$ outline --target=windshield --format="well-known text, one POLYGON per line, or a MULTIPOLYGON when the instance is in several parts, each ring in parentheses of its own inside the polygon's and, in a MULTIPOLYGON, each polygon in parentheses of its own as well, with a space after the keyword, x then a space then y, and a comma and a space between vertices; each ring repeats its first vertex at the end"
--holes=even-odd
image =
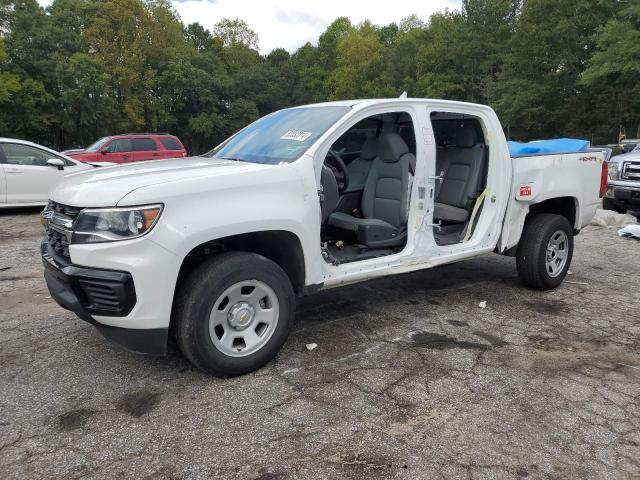
POLYGON ((332 125, 351 108, 344 106, 329 106, 325 107, 306 107, 282 110, 262 118, 247 127, 243 130, 203 156, 207 157, 234 160, 255 163, 270 164, 289 163, 297 159, 332 125))
POLYGON ((109 137, 104 137, 95 142, 85 149, 88 152, 95 152, 99 150, 109 139, 109 137))

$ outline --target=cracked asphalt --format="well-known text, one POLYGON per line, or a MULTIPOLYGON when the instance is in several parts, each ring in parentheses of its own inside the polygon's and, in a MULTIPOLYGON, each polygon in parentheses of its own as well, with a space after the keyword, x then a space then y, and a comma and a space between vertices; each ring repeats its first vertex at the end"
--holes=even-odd
POLYGON ((37 251, 42 231, 35 211, 0 213, 0 479, 76 478, 373 479, 490 478, 640 478, 640 241, 618 238, 615 229, 588 227, 577 237, 572 273, 556 291, 540 292, 524 288, 517 279, 514 259, 491 255, 445 267, 360 284, 301 299, 292 336, 276 360, 255 374, 229 379, 214 379, 196 370, 175 350, 163 358, 137 357, 109 344, 98 332, 50 300, 37 251), (307 343, 319 344, 309 352, 307 343))

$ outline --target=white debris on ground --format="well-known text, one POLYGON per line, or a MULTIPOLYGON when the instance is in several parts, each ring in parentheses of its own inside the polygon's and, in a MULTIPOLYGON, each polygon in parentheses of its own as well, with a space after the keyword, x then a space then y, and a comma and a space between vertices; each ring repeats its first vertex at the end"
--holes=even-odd
POLYGON ((307 350, 311 351, 315 349, 318 345, 319 344, 314 343, 308 343, 310 344, 306 344, 306 346, 307 350))
POLYGON ((483 309, 486 308, 487 305, 487 301, 481 301, 478 305, 479 307, 483 309))
POLYGON ((624 226, 637 224, 637 219, 633 216, 629 214, 621 214, 610 210, 598 209, 590 225, 608 228, 609 227, 624 227, 624 226))
POLYGON ((628 225, 618 230, 618 235, 622 237, 632 237, 639 238, 640 240, 640 225, 628 225))

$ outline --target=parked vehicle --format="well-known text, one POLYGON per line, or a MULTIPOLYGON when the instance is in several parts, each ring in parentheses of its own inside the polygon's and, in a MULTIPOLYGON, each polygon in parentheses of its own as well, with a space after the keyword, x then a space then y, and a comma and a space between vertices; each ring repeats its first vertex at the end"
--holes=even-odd
POLYGON ((107 337, 134 352, 164 355, 170 330, 190 362, 215 375, 237 375, 257 369, 274 357, 284 344, 293 320, 296 296, 379 277, 434 267, 493 252, 516 257, 517 272, 525 285, 542 290, 556 288, 565 277, 573 256, 573 238, 592 218, 606 187, 607 167, 601 151, 510 157, 499 119, 490 107, 458 102, 403 98, 325 103, 282 110, 254 122, 203 156, 72 175, 56 188, 43 215, 47 233, 42 244, 45 278, 55 301, 97 327, 107 337), (349 139, 354 134, 365 141, 357 149, 349 139))
POLYGON ((125 163, 183 157, 187 157, 187 152, 181 141, 175 136, 163 133, 136 133, 111 136, 99 139, 90 146, 83 150, 74 149, 63 152, 75 159, 83 162, 102 161, 107 161, 115 163, 125 163))
POLYGON ((609 173, 608 183, 603 203, 603 208, 623 213, 630 211, 640 211, 640 150, 636 149, 631 152, 611 157, 608 162, 609 173))
POLYGON ((30 142, 18 139, 0 138, 0 208, 11 207, 46 205, 51 189, 64 175, 93 168, 95 165, 79 162, 46 147, 30 142))

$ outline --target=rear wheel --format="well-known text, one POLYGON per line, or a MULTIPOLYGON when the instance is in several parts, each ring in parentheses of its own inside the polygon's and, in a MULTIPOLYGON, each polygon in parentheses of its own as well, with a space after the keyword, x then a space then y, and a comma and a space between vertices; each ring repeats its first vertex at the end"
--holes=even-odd
POLYGON ((295 308, 295 296, 290 282, 285 272, 275 263, 259 255, 245 252, 230 252, 216 256, 204 263, 191 273, 182 286, 178 296, 176 310, 176 330, 178 345, 187 358, 199 368, 217 376, 232 376, 250 372, 261 367, 275 357, 287 339, 295 308))
POLYGON ((530 218, 525 225, 519 245, 516 257, 517 269, 520 279, 528 286, 542 290, 549 290, 557 287, 564 279, 571 263, 573 252, 573 232, 571 226, 566 218, 555 214, 537 214, 530 218))

